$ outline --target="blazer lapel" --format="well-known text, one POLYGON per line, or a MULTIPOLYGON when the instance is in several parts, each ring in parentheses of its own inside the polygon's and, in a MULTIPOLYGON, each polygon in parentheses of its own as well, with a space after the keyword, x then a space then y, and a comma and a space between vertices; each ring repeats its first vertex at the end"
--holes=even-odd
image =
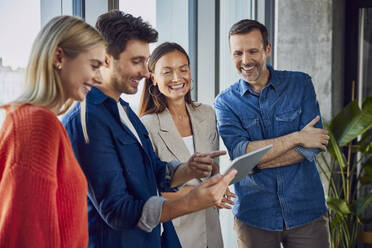
POLYGON ((187 108, 190 118, 192 127, 194 144, 195 151, 203 151, 207 141, 209 141, 205 139, 205 134, 202 132, 205 131, 205 117, 201 114, 197 108, 195 110, 191 105, 187 104, 186 103, 187 108))
POLYGON ((160 126, 159 134, 162 139, 169 150, 177 159, 178 160, 183 162, 188 160, 191 155, 188 150, 182 139, 182 138, 179 133, 167 108, 162 112, 158 114, 158 115, 160 126))

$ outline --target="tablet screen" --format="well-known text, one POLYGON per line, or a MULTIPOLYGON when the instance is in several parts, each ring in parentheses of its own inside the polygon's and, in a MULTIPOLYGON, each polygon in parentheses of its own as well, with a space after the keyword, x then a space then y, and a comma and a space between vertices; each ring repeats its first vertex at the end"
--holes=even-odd
POLYGON ((237 173, 235 177, 230 183, 230 185, 238 182, 250 173, 252 170, 258 163, 261 159, 272 147, 272 145, 267 145, 269 146, 266 146, 236 158, 233 160, 231 166, 227 169, 225 173, 229 170, 233 168, 237 170, 237 173))

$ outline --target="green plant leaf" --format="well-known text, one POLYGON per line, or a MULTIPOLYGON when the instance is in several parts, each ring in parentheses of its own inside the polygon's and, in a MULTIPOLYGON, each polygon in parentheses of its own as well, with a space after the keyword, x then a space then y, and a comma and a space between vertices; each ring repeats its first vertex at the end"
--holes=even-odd
POLYGON ((346 201, 338 198, 328 197, 327 198, 327 203, 328 207, 336 213, 342 215, 352 214, 352 213, 346 201))
MULTIPOLYGON (((372 184, 372 174, 371 172, 367 172, 369 173, 365 173, 363 176, 359 177, 361 178, 359 179, 361 184, 364 185, 372 184)), ((371 167, 372 165, 370 166, 367 167, 371 167)))
POLYGON ((352 147, 353 151, 358 151, 364 154, 372 154, 372 130, 369 131, 364 133, 361 140, 358 142, 352 147))
POLYGON ((358 216, 362 215, 367 207, 369 207, 372 203, 372 192, 369 192, 368 194, 362 197, 361 197, 355 201, 352 207, 354 212, 358 216))
POLYGON ((372 154, 372 142, 371 142, 368 144, 364 147, 363 146, 363 150, 360 151, 363 153, 368 154, 372 154))
POLYGON ((333 134, 338 143, 340 144, 339 142, 342 138, 346 130, 348 130, 348 126, 351 124, 352 120, 356 118, 356 116, 360 115, 361 111, 356 101, 352 101, 341 111, 332 119, 330 125, 329 124, 329 129, 333 134))
POLYGON ((362 105, 362 111, 366 112, 372 115, 372 96, 368 96, 370 97, 367 97, 364 101, 362 105))
POLYGON ((330 131, 329 133, 330 139, 327 148, 328 151, 331 155, 339 164, 342 168, 346 168, 347 164, 346 159, 344 155, 341 151, 339 146, 332 132, 329 128, 326 122, 323 122, 323 126, 330 131))
POLYGON ((340 146, 344 146, 363 133, 372 127, 372 105, 368 97, 363 105, 363 110, 360 109, 356 101, 350 102, 336 117, 332 119, 330 126, 330 130, 331 130, 337 142, 340 146))
POLYGON ((332 229, 333 229, 337 228, 339 224, 343 221, 344 221, 344 217, 343 219, 342 215, 337 214, 335 215, 331 218, 330 219, 330 224, 332 229))
POLYGON ((360 183, 363 185, 372 184, 372 157, 366 161, 362 163, 362 173, 363 173, 361 177, 360 178, 360 183))
POLYGON ((363 169, 365 174, 367 174, 372 175, 372 158, 371 156, 368 160, 363 162, 362 165, 362 169, 363 169))

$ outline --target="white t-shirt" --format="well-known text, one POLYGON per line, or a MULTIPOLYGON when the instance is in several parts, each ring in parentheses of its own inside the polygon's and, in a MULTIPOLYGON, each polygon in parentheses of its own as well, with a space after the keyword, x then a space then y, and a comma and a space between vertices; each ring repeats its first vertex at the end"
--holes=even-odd
POLYGON ((132 132, 142 146, 142 143, 140 139, 136 130, 128 117, 127 112, 127 110, 118 102, 117 104, 119 112, 120 119, 122 123, 128 127, 131 132, 132 132))
POLYGON ((183 137, 182 138, 185 144, 191 155, 193 155, 195 151, 194 148, 193 135, 189 136, 183 137))

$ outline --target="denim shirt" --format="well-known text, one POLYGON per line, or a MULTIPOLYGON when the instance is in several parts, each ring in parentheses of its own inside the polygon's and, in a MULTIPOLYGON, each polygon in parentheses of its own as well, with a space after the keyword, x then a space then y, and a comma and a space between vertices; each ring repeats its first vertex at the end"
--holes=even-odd
MULTIPOLYGON (((320 114, 313 85, 310 76, 300 72, 278 71, 267 65, 270 72, 270 77, 267 85, 258 93, 253 90, 247 82, 241 79, 225 90, 216 99, 214 105, 216 110, 218 130, 228 150, 231 160, 246 153, 246 147, 249 142, 280 137, 301 130, 313 119, 320 114)), ((272 231, 280 231, 284 228, 291 229, 308 223, 324 215, 327 210, 323 188, 314 158, 320 150, 295 147, 296 151, 304 157, 303 161, 292 165, 274 168, 263 169, 248 176, 235 184, 235 190, 238 196, 233 211, 234 215, 241 221, 249 225, 272 231)), ((315 126, 322 129, 321 120, 315 126)))

